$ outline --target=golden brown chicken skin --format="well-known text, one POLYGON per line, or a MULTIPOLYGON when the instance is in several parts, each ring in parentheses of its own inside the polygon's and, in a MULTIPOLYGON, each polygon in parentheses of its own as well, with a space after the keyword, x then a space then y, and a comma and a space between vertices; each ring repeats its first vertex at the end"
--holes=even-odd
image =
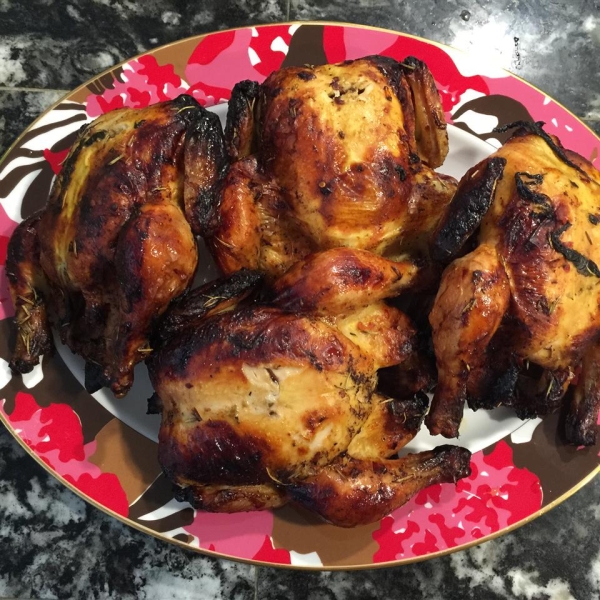
MULTIPOLYGON (((367 252, 338 248, 308 257, 255 301, 238 283, 248 278, 248 272, 240 271, 224 282, 196 290, 176 303, 175 313, 188 315, 186 322, 168 312, 158 333, 164 344, 148 361, 150 377, 156 392, 155 404, 162 414, 159 442, 159 460, 178 491, 178 496, 203 509, 224 512, 273 508, 293 499, 340 526, 351 526, 378 520, 430 483, 455 481, 469 473, 469 451, 459 448, 439 448, 431 453, 391 459, 418 431, 427 408, 426 396, 391 398, 376 392, 378 368, 401 364, 414 353, 416 331, 402 312, 386 304, 382 290, 372 299, 359 282, 351 284, 350 252, 365 265, 370 256, 369 268, 375 279, 385 280, 385 272, 377 275, 382 258, 367 252), (318 300, 329 295, 333 273, 346 282, 337 292, 345 301, 327 302, 317 310, 318 300), (344 486, 337 479, 346 468, 354 473, 344 486), (305 297, 291 309, 283 299, 305 297), (360 511, 355 510, 357 496, 363 497, 360 511), (231 302, 244 293, 246 300, 231 302), (346 279, 341 274, 346 268, 349 272, 346 279)), ((396 293, 394 280, 387 283, 388 295, 396 293)))
POLYGON ((148 335, 153 324, 172 299, 186 290, 196 270, 198 255, 194 234, 198 232, 204 205, 210 202, 226 162, 220 122, 187 95, 142 109, 119 109, 103 115, 82 129, 55 182, 45 210, 20 225, 9 243, 7 269, 19 330, 11 367, 26 373, 51 346, 46 311, 64 343, 86 359, 86 387, 92 392, 106 384, 118 397, 125 394, 133 382, 133 366, 149 355, 148 335))
POLYGON ((423 63, 410 57, 402 63, 376 56, 333 65, 290 67, 274 72, 260 85, 245 80, 233 89, 225 134, 232 166, 227 176, 220 199, 204 231, 217 263, 226 274, 243 267, 264 270, 272 280, 309 253, 341 246, 367 250, 392 259, 404 252, 424 250, 456 188, 455 180, 432 171, 444 161, 448 148, 447 130, 438 94, 431 74, 423 63))
POLYGON ((435 240, 434 255, 449 258, 456 254, 479 224, 476 250, 454 261, 444 273, 434 307, 430 315, 439 379, 431 410, 426 421, 431 431, 453 438, 458 432, 464 400, 468 399, 474 407, 513 404, 522 417, 540 416, 560 406, 563 397, 583 365, 567 432, 569 441, 579 444, 594 443, 598 407, 596 342, 600 333, 600 173, 584 158, 563 148, 555 137, 547 135, 538 123, 522 125, 504 146, 466 174, 435 240), (535 367, 544 370, 540 377, 534 377, 535 367), (587 424, 577 428, 575 422, 587 424))

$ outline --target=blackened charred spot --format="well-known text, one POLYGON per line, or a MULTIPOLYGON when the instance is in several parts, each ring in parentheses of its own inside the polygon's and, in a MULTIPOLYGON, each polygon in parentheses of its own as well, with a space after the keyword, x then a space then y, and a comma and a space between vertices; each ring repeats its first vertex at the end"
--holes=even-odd
POLYGON ((303 353, 309 361, 312 367, 316 369, 317 371, 322 372, 324 369, 322 362, 318 359, 315 353, 311 349, 307 349, 303 351, 303 353))
POLYGON ((404 182, 406 179, 407 175, 405 169, 400 165, 395 165, 395 170, 398 174, 400 181, 404 182))
POLYGON ((474 233, 493 201, 497 182, 502 178, 507 159, 495 157, 486 161, 483 166, 473 170, 470 177, 463 178, 462 182, 432 243, 432 256, 436 261, 445 262, 455 257, 470 237, 474 233))
POLYGON ((163 344, 169 339, 184 330, 188 330, 203 319, 209 310, 216 308, 222 302, 226 302, 236 298, 240 299, 254 291, 262 280, 262 275, 256 271, 243 269, 230 276, 216 280, 196 289, 173 302, 160 323, 155 335, 157 344, 163 344))
POLYGON ((406 100, 404 93, 405 91, 404 87, 401 83, 401 78, 403 77, 403 73, 399 63, 393 59, 387 57, 374 55, 367 58, 379 69, 379 70, 387 80, 388 84, 388 91, 386 97, 391 95, 389 89, 403 102, 406 100))
POLYGON ((345 139, 345 133, 342 131, 338 131, 338 137, 341 139, 345 139))
POLYGON ((239 433, 227 421, 205 419, 194 427, 188 436, 186 444, 181 444, 176 439, 169 437, 162 439, 159 445, 159 459, 162 466, 175 476, 207 484, 219 484, 242 485, 264 483, 270 481, 262 460, 269 450, 269 446, 265 441, 256 437, 239 433))
POLYGON ((134 129, 138 129, 140 127, 145 124, 146 120, 142 119, 143 120, 136 121, 134 124, 134 129))
POLYGON ((420 158, 418 154, 414 153, 410 153, 409 156, 409 163, 412 165, 416 164, 420 162, 420 158))
POLYGON ((560 238, 564 232, 571 227, 571 223, 567 222, 550 234, 550 242, 554 249, 561 254, 570 262, 574 265, 579 273, 586 277, 593 276, 600 278, 600 270, 595 262, 580 253, 572 248, 570 248, 561 242, 560 238))
POLYGON ((106 136, 106 131, 102 130, 99 130, 91 135, 85 140, 81 143, 84 147, 88 147, 100 140, 103 140, 106 136))
POLYGON ((592 225, 598 225, 600 222, 600 215, 590 213, 589 215, 588 213, 588 219, 592 225))
POLYGON ((245 332, 238 332, 227 335, 227 340, 231 347, 231 354, 236 357, 238 357, 247 352, 260 351, 260 349, 266 342, 267 333, 263 332, 259 333, 260 334, 245 332))
POLYGON ((518 172, 514 174, 517 193, 520 197, 540 207, 544 217, 550 217, 554 211, 553 206, 548 196, 542 193, 536 191, 532 188, 543 183, 543 174, 530 174, 526 172, 518 172))
POLYGON ((312 80, 316 78, 316 76, 314 73, 307 71, 300 71, 297 75, 297 77, 304 81, 308 81, 312 80))

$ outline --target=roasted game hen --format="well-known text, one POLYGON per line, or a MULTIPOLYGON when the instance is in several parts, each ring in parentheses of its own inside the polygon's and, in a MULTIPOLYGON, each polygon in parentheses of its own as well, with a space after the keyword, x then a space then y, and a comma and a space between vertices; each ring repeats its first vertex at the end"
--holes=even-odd
POLYGON ((442 163, 448 151, 448 140, 443 111, 435 84, 425 64, 411 57, 400 63, 385 57, 374 56, 335 65, 288 67, 272 73, 262 85, 247 80, 235 86, 229 106, 225 136, 232 165, 217 204, 209 211, 203 233, 222 272, 231 274, 242 267, 262 270, 271 281, 309 253, 342 246, 368 250, 393 260, 408 250, 413 254, 425 248, 456 188, 456 180, 432 171, 442 163))
POLYGON ((7 272, 15 308, 18 331, 11 367, 18 372, 28 372, 52 346, 50 322, 57 327, 63 342, 86 359, 86 386, 91 392, 106 385, 118 396, 124 395, 133 383, 133 365, 147 357, 149 329, 171 300, 189 287, 199 259, 194 234, 199 231, 202 204, 209 201, 226 162, 219 118, 203 109, 192 97, 185 96, 143 109, 119 109, 103 115, 82 129, 56 180, 46 208, 17 227, 8 247, 7 272))
POLYGON ((266 299, 255 300, 250 292, 261 276, 245 270, 199 289, 176 301, 166 314, 153 343, 160 348, 148 361, 150 376, 156 392, 150 409, 162 413, 158 457, 168 477, 177 485, 178 496, 205 510, 227 512, 273 508, 292 500, 312 510, 334 524, 349 527, 378 520, 430 484, 456 481, 469 474, 469 450, 444 445, 429 452, 391 459, 418 431, 429 402, 424 395, 390 398, 376 391, 377 369, 404 363, 414 351, 415 332, 404 314, 382 301, 409 286, 417 268, 410 262, 399 263, 391 270, 390 261, 364 250, 337 248, 306 257, 272 285, 266 299))
POLYGON ((513 405, 521 417, 540 416, 559 407, 570 383, 576 386, 568 401, 565 436, 572 444, 594 444, 600 397, 600 379, 598 375, 600 316, 600 173, 584 158, 562 147, 556 138, 545 133, 540 124, 522 123, 504 147, 468 171, 434 240, 433 255, 447 261, 465 250, 470 235, 479 227, 475 249, 451 263, 444 273, 430 318, 439 379, 432 406, 426 422, 431 432, 456 437, 466 398, 474 408, 513 405))

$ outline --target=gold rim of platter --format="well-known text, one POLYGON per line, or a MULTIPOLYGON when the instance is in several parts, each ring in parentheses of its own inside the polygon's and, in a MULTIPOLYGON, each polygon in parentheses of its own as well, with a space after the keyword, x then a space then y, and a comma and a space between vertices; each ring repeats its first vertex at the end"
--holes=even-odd
MULTIPOLYGON (((600 465, 566 492, 547 505, 518 522, 481 538, 450 548, 425 555, 392 561, 345 566, 337 565, 310 566, 282 564, 230 556, 219 552, 197 547, 185 542, 169 537, 116 513, 85 494, 61 476, 39 457, 21 438, 1 412, 0 420, 19 444, 40 466, 54 477, 63 485, 87 502, 108 515, 131 527, 156 538, 208 556, 249 564, 284 569, 307 571, 349 571, 385 568, 415 563, 444 556, 476 546, 516 530, 534 520, 562 503, 590 482, 600 471, 600 465)), ((68 97, 84 89, 92 82, 108 74, 131 61, 143 56, 167 49, 193 39, 201 40, 214 34, 257 27, 264 28, 283 25, 318 26, 330 25, 378 31, 415 39, 444 49, 449 48, 469 57, 468 52, 423 37, 379 27, 342 22, 328 21, 286 21, 274 23, 242 26, 187 37, 145 51, 120 62, 103 71, 63 96, 44 111, 26 128, 0 157, 0 168, 8 155, 21 141, 25 134, 29 131, 47 114, 53 110, 68 97)), ((549 96, 542 90, 497 64, 497 66, 507 73, 507 77, 513 77, 547 97, 573 117, 600 141, 600 137, 580 118, 562 104, 549 96)))

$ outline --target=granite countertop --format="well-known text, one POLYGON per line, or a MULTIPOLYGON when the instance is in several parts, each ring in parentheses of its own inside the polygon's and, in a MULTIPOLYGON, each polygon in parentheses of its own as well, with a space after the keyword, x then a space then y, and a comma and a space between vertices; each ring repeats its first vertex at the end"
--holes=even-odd
MULTIPOLYGON (((295 572, 245 565, 199 555, 134 531, 91 506, 65 488, 26 455, 5 429, 0 427, 0 597, 39 598, 183 599, 190 598, 326 600, 397 598, 434 600, 455 598, 589 600, 600 599, 600 477, 596 479, 556 509, 516 531, 472 549, 414 565, 363 572, 295 572)), ((0 154, 39 113, 69 90, 113 64, 145 50, 187 36, 237 26, 291 20, 329 20, 362 23, 412 33, 479 54, 488 54, 508 69, 546 91, 600 134, 600 2, 583 0, 567 3, 515 0, 398 2, 391 0, 212 0, 196 3, 185 0, 78 0, 59 2, 52 0, 0 0, 0 154)))

